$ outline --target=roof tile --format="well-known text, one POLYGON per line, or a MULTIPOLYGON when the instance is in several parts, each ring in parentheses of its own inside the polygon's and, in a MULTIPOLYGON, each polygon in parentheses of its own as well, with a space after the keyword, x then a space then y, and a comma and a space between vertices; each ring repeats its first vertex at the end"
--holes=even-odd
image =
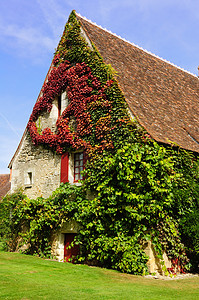
POLYGON ((105 63, 111 64, 116 71, 118 75, 117 79, 131 111, 137 118, 140 123, 156 141, 167 143, 174 143, 185 149, 199 152, 199 80, 196 76, 150 53, 124 40, 92 23, 79 15, 76 15, 80 22, 89 39, 95 44, 103 58, 105 63))

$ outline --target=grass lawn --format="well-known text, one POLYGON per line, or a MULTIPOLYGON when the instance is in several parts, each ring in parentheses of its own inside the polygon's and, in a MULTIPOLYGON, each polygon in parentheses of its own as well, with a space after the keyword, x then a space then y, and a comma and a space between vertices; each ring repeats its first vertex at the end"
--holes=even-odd
POLYGON ((196 277, 188 279, 168 281, 164 281, 144 278, 140 276, 136 276, 119 273, 115 271, 86 266, 87 265, 75 265, 67 263, 60 263, 39 258, 15 253, 0 252, 0 299, 56 299, 89 299, 123 299, 121 300, 130 299, 183 299, 199 299, 199 277, 196 277))

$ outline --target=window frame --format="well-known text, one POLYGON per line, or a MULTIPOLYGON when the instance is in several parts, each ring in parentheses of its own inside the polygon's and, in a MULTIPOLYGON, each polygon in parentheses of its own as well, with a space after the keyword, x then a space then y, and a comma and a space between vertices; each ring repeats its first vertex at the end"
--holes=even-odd
POLYGON ((58 97, 58 117, 60 117, 65 109, 66 109, 69 104, 69 100, 67 95, 67 91, 65 90, 66 91, 62 91, 60 95, 58 97))
POLYGON ((73 175, 74 179, 74 183, 79 182, 79 181, 84 179, 83 175, 81 174, 85 168, 85 156, 84 152, 78 152, 74 153, 74 159, 73 157, 74 165, 73 175))
POLYGON ((34 179, 33 175, 33 171, 31 170, 29 170, 25 172, 25 183, 24 181, 25 188, 29 188, 33 186, 33 177, 34 179))
POLYGON ((80 151, 82 152, 76 152, 66 153, 62 154, 61 159, 61 165, 60 178, 60 182, 64 182, 62 183, 68 182, 71 184, 81 184, 81 182, 80 181, 85 179, 83 175, 80 173, 85 169, 86 159, 86 155, 84 151, 80 151), (79 159, 80 157, 78 156, 83 155, 83 158, 79 159))

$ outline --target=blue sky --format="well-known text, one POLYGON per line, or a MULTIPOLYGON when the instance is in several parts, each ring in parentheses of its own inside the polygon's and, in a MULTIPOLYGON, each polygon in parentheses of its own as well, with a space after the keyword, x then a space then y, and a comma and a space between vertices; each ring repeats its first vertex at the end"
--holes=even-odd
POLYGON ((64 26, 70 13, 74 9, 83 16, 104 27, 151 52, 185 69, 194 74, 198 75, 199 55, 199 0, 193 0, 71 0, 1 0, 0 7, 0 174, 9 172, 7 166, 17 147, 27 123, 33 107, 43 83, 49 67, 56 47, 62 34, 64 26))

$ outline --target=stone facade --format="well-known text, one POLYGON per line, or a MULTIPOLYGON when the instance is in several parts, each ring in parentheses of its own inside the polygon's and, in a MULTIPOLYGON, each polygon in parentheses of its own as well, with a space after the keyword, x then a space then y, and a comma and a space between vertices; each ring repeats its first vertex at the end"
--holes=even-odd
POLYGON ((29 198, 36 198, 39 196, 48 197, 60 184, 60 173, 61 157, 55 153, 41 146, 34 146, 28 133, 26 133, 24 138, 12 164, 12 166, 11 193, 18 189, 22 187, 29 198))
MULTIPOLYGON (((12 162, 11 193, 22 187, 29 198, 36 198, 40 196, 47 198, 60 184, 61 160, 61 156, 42 146, 34 146, 29 135, 27 130, 16 153, 12 162)), ((56 132, 56 123, 59 113, 61 114, 68 104, 68 98, 65 90, 60 96, 55 98, 50 113, 44 112, 38 119, 36 123, 38 130, 42 132, 46 127, 50 128, 52 132, 56 132)), ((71 184, 74 184, 74 152, 69 154, 69 177, 68 179, 71 184)), ((71 127, 75 127, 75 120, 71 120, 71 127)))
MULTIPOLYGON (((11 192, 13 192, 17 189, 22 187, 29 198, 36 198, 40 196, 47 198, 55 189, 59 187, 60 183, 61 156, 57 154, 52 151, 41 146, 34 146, 28 133, 27 130, 16 153, 12 162, 11 192)), ((53 103, 52 109, 50 113, 44 113, 37 121, 37 126, 41 131, 48 126, 54 133, 56 129, 56 123, 58 116, 58 98, 56 98, 53 103)))

